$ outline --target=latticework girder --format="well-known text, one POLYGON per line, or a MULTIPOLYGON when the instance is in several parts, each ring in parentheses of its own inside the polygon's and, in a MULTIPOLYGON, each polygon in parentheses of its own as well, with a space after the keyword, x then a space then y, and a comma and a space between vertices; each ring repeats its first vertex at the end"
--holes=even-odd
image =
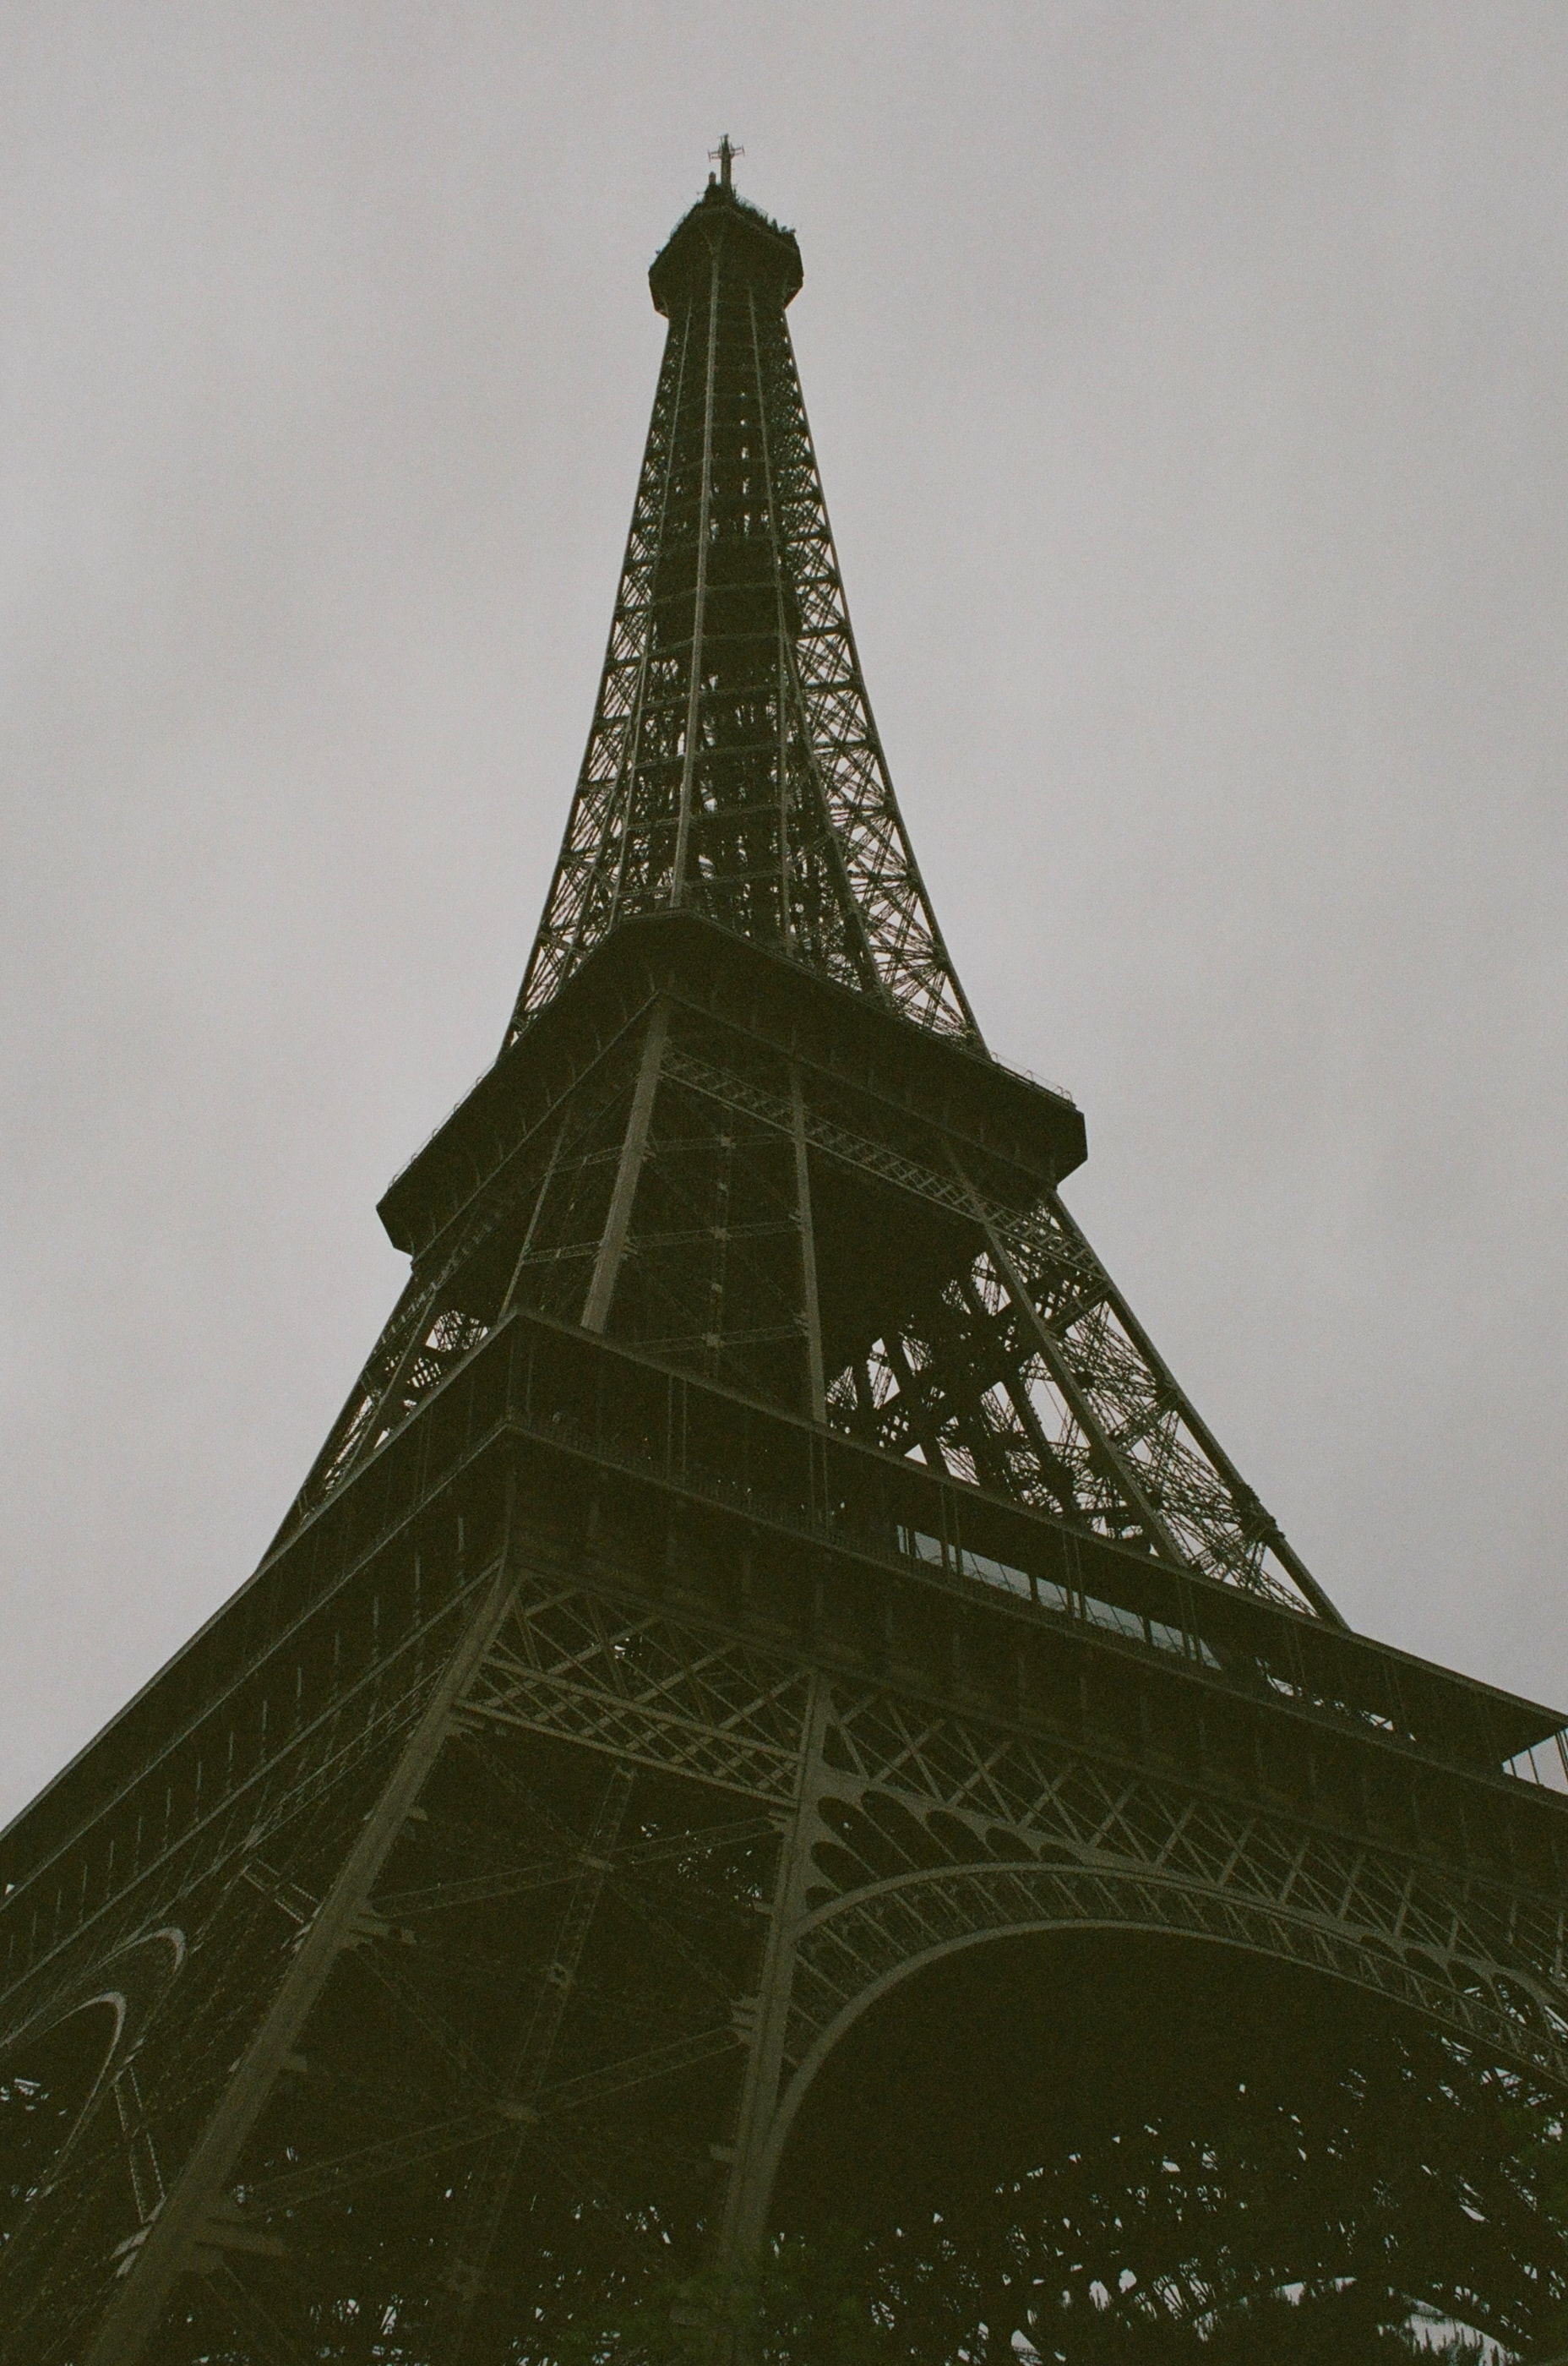
MULTIPOLYGON (((1568 1998, 1558 1803, 1496 1774, 1540 1715, 1298 1617, 1012 1507, 1004 1538, 975 1489, 940 1479, 541 1318, 512 1318, 331 1494, 198 1648, 9 1840, 0 1914, 0 2085, 11 2098, 59 2092, 65 2140, 0 2250, 0 2312, 27 2362, 195 2360, 273 2323, 304 2357, 328 2356, 334 2309, 393 2310, 410 2358, 501 2360, 523 2322, 542 2324, 541 2360, 614 2279, 646 2284, 719 2225, 756 2230, 800 2105, 878 1998, 953 1949, 1098 1931, 1231 1951, 1343 1989, 1526 2089, 1568 2083, 1568 1998)), ((1170 2219, 1197 2276, 1218 2269, 1203 2234, 1213 2175, 1170 2219)), ((1524 2306, 1506 2248, 1484 2285, 1500 2323, 1524 2306)))
MULTIPOLYGON (((1335 1619, 1335 1608, 1201 1418, 1084 1238, 1056 1189, 1071 1153, 1025 1177, 995 1175, 941 1120, 913 1128, 809 1064, 655 995, 577 1060, 569 1087, 532 1111, 487 1189, 463 1188, 461 1214, 427 1250, 294 1507, 306 1516, 518 1305, 633 1339, 661 1356, 1195 1571, 1335 1619), (926 1254, 886 1262, 856 1251, 913 1213, 926 1254)), ((680 226, 653 268, 654 297, 670 322, 594 721, 554 878, 497 1075, 527 1064, 542 1017, 572 1009, 574 982, 638 924, 695 918, 841 995, 840 1031, 857 1004, 950 1044, 979 1079, 993 1076, 909 848, 859 671, 785 321, 801 274, 795 241, 719 185, 680 226)), ((742 968, 739 995, 754 1001, 765 985, 742 968)))
POLYGON ((517 1306, 583 1321, 603 1254, 641 1072, 652 1080, 601 1324, 647 1348, 997 1492, 1205 1574, 1334 1618, 1332 1606, 1171 1375, 1057 1190, 1036 1183, 1023 1204, 971 1179, 972 1155, 937 1128, 890 1130, 883 1113, 742 1031, 674 1004, 647 1055, 647 1015, 604 1050, 564 1104, 550 1103, 510 1162, 504 1189, 480 1193, 402 1299, 301 1495, 301 1513, 318 1502, 517 1306), (879 1285, 873 1258, 855 1254, 889 1229, 924 1228, 927 1254, 879 1285), (823 1364, 823 1401, 813 1400, 812 1355, 823 1364))
POLYGON ((655 270, 655 294, 670 322, 592 728, 558 863, 508 1040, 555 995, 587 953, 623 918, 659 909, 695 912, 881 999, 918 1024, 970 1040, 979 1034, 945 947, 903 828, 856 651, 783 309, 801 279, 794 239, 718 188, 683 222, 655 270))
POLYGON ((590 742, 539 936, 502 1055, 382 1200, 410 1279, 256 1576, 0 1840, 0 2359, 6 2366, 549 2366, 606 2350, 610 2314, 699 2268, 755 2264, 781 2224, 877 2235, 861 2263, 909 2360, 1081 2355, 1089 2310, 1118 2358, 1279 2285, 1460 2314, 1510 2349, 1568 2337, 1562 2162, 1568 2060, 1568 1754, 1559 1716, 1352 1635, 1182 1390, 1060 1197, 1086 1146, 1072 1102, 989 1057, 947 958, 897 810, 856 657, 784 317, 801 276, 794 241, 734 198, 725 172, 653 267, 669 332, 590 742), (1014 2094, 976 2086, 989 2045, 1014 2094))

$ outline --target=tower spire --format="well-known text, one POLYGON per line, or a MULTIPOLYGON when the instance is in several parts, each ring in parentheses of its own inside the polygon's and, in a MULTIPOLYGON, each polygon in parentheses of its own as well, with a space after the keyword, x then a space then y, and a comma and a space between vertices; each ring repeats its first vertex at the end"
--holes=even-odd
POLYGON ((732 192, 733 145, 726 134, 716 153, 722 176, 679 223, 649 271, 653 301, 669 325, 594 717, 558 862, 507 1040, 514 1041, 599 942, 625 920, 659 908, 694 913, 872 997, 924 1027, 983 1047, 911 849, 860 670, 785 314, 803 278, 796 237, 732 192))
POLYGON ((727 132, 722 135, 718 149, 709 152, 710 161, 720 163, 720 186, 724 192, 731 192, 733 188, 733 162, 735 157, 745 154, 744 148, 734 148, 727 132))

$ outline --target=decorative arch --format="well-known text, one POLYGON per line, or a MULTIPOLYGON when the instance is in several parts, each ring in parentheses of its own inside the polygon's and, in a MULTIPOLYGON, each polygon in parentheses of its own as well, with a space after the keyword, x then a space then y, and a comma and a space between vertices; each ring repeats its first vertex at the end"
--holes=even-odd
POLYGON ((1279 1961, 1358 1989, 1568 2094, 1568 2024, 1517 1969, 1401 1940, 1397 1933, 1150 1872, 1108 1863, 991 1861, 898 1873, 814 1908, 800 1924, 782 2073, 745 2217, 760 2236, 790 2131, 809 2090, 851 2027, 892 1989, 944 1957, 1008 1937, 1092 1932, 1174 1937, 1279 1961))
POLYGON ((0 2078, 25 2061, 27 2049, 45 2044, 74 2019, 105 2009, 110 2016, 108 2041, 70 2127, 55 2151, 47 2176, 51 2187, 147 2034, 174 1985, 185 1958, 187 1939, 180 1928, 169 1926, 146 1933, 118 1948, 65 1989, 49 1998, 0 2038, 0 2078))
POLYGON ((118 1945, 64 1988, 51 1993, 0 2035, 0 2071, 28 2045, 94 2001, 113 2001, 118 2011, 113 2057, 122 2058, 140 2044, 149 2024, 162 2006, 185 1961, 188 1944, 183 1929, 168 1924, 118 1945))

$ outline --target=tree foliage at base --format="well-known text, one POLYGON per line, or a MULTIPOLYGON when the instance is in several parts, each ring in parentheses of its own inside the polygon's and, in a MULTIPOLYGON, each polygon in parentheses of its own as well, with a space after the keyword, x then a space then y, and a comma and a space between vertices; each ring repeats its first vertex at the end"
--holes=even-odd
POLYGON ((740 2276, 715 2271, 675 2281, 607 2318, 599 2331, 576 2337, 562 2353, 562 2366, 1027 2366, 1028 2360, 1065 2360, 1072 2366, 1394 2366, 1419 2360, 1427 2366, 1473 2366, 1490 2347, 1474 2330, 1413 2324, 1409 2299, 1349 2283, 1238 2297, 1198 2318, 1094 2304, 1063 2311, 1053 2328, 1055 2346, 1045 2351, 977 2318, 978 2292, 971 2278, 940 2257, 926 2262, 922 2304, 911 2310, 866 2241, 845 2236, 813 2244, 800 2238, 777 2240, 759 2267, 740 2276))

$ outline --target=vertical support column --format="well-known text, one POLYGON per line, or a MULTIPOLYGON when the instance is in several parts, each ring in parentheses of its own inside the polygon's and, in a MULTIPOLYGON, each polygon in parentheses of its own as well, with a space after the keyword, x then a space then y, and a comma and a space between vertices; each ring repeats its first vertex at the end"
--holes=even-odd
POLYGON ((803 1092, 799 1063, 791 1062, 791 1090, 796 1188, 801 1268, 802 1304, 807 1352, 807 1397, 810 1418, 825 1424, 825 1382, 803 1092))
POLYGON ((668 1003, 661 997, 653 1008, 610 1201, 581 1317, 583 1328, 602 1333, 606 1327, 626 1243, 636 1190, 647 1144, 668 1026, 668 1003))
POLYGON ((267 2011, 235 2064, 215 2109, 153 2216, 121 2286, 112 2301, 81 2366, 132 2366, 143 2357, 178 2278, 190 2264, 232 2172, 380 1872, 448 1736, 451 1718, 511 1606, 515 1590, 510 1508, 501 1560, 453 1650, 449 1663, 345 1860, 302 1937, 267 2011))
POLYGON ((153 2218, 164 2199, 164 2189, 151 2130, 148 2124, 134 2056, 113 2081, 113 2093, 125 2146, 139 2222, 144 2226, 153 2218))
POLYGON ((446 2278, 454 2300, 450 2313, 450 2339, 441 2351, 442 2366, 459 2366, 528 2138, 561 2024, 575 1986, 589 1930, 606 1884, 633 1786, 632 1769, 620 1765, 613 1770, 571 1889, 543 1985, 498 2100, 513 2124, 494 2140, 484 2168, 479 2203, 458 2239, 446 2278))
POLYGON ((437 1320, 441 1296, 456 1259, 449 1257, 427 1290, 409 1339, 391 1373, 381 1387, 362 1428, 360 1437, 343 1467, 339 1480, 368 1457, 379 1434, 382 1417, 402 1391, 426 1346, 437 1320))
POLYGON ((1341 1631, 1349 1631, 1349 1623, 1324 1592, 1292 1545, 1260 1504, 1254 1493, 1182 1389, 1146 1330, 1098 1257, 1071 1212, 1053 1189, 1049 1201, 1056 1221, 1097 1269, 1106 1300, 1137 1354, 1142 1358, 1166 1403, 1176 1405, 1182 1422, 1228 1493, 1239 1519, 1245 1524, 1250 1516, 1266 1524, 1265 1543, 1319 1616, 1341 1631))
POLYGON ((701 697, 705 665, 704 638, 709 550, 711 527, 713 432, 721 268, 722 236, 713 248, 710 282, 708 335, 705 378, 702 457, 698 524, 690 667, 679 804, 668 907, 678 910, 683 905, 697 761, 700 739, 701 697))
POLYGON ((787 576, 769 442, 767 391, 763 370, 755 286, 747 290, 752 356, 756 399, 756 418, 764 479, 766 508, 774 577, 777 642, 776 678, 777 851, 779 936, 787 951, 794 952, 796 930, 791 873, 790 768, 790 634, 785 601, 787 576))
POLYGON ((512 1310, 526 1262, 532 1248, 556 1170, 567 1130, 568 1118, 564 1115, 553 1141, 549 1155, 511 1274, 496 1318, 497 1324, 503 1321, 512 1310))
MULTIPOLYGON (((353 1436, 357 1423, 370 1418, 375 1409, 370 1402, 382 1386, 375 1379, 389 1340, 403 1338, 403 1324, 413 1324, 416 1338, 421 1341, 428 1333, 431 1304, 439 1283, 412 1272, 358 1381, 337 1417, 268 1549, 271 1554, 317 1500, 324 1482, 353 1436)), ((404 1339, 404 1347, 395 1352, 400 1359, 409 1343, 404 1339)))
POLYGON ((952 1171, 967 1192, 984 1237, 988 1256, 1024 1330, 1041 1355, 1073 1416, 1104 1464, 1113 1470, 1128 1504, 1137 1513, 1152 1545, 1175 1565, 1183 1566, 1189 1560, 1142 1482, 1130 1458, 1124 1454, 1097 1413, 1060 1343, 1045 1320, 990 1211, 955 1152, 948 1150, 952 1171))
POLYGON ((811 1850, 826 1782, 823 1745, 830 1705, 829 1680, 818 1670, 812 1677, 802 1736, 801 1783, 794 1812, 782 1847, 736 2126, 733 2163, 721 2234, 722 2255, 728 2265, 743 2267, 764 2239, 777 2163, 775 2124, 799 1934, 811 1873, 811 1850))

